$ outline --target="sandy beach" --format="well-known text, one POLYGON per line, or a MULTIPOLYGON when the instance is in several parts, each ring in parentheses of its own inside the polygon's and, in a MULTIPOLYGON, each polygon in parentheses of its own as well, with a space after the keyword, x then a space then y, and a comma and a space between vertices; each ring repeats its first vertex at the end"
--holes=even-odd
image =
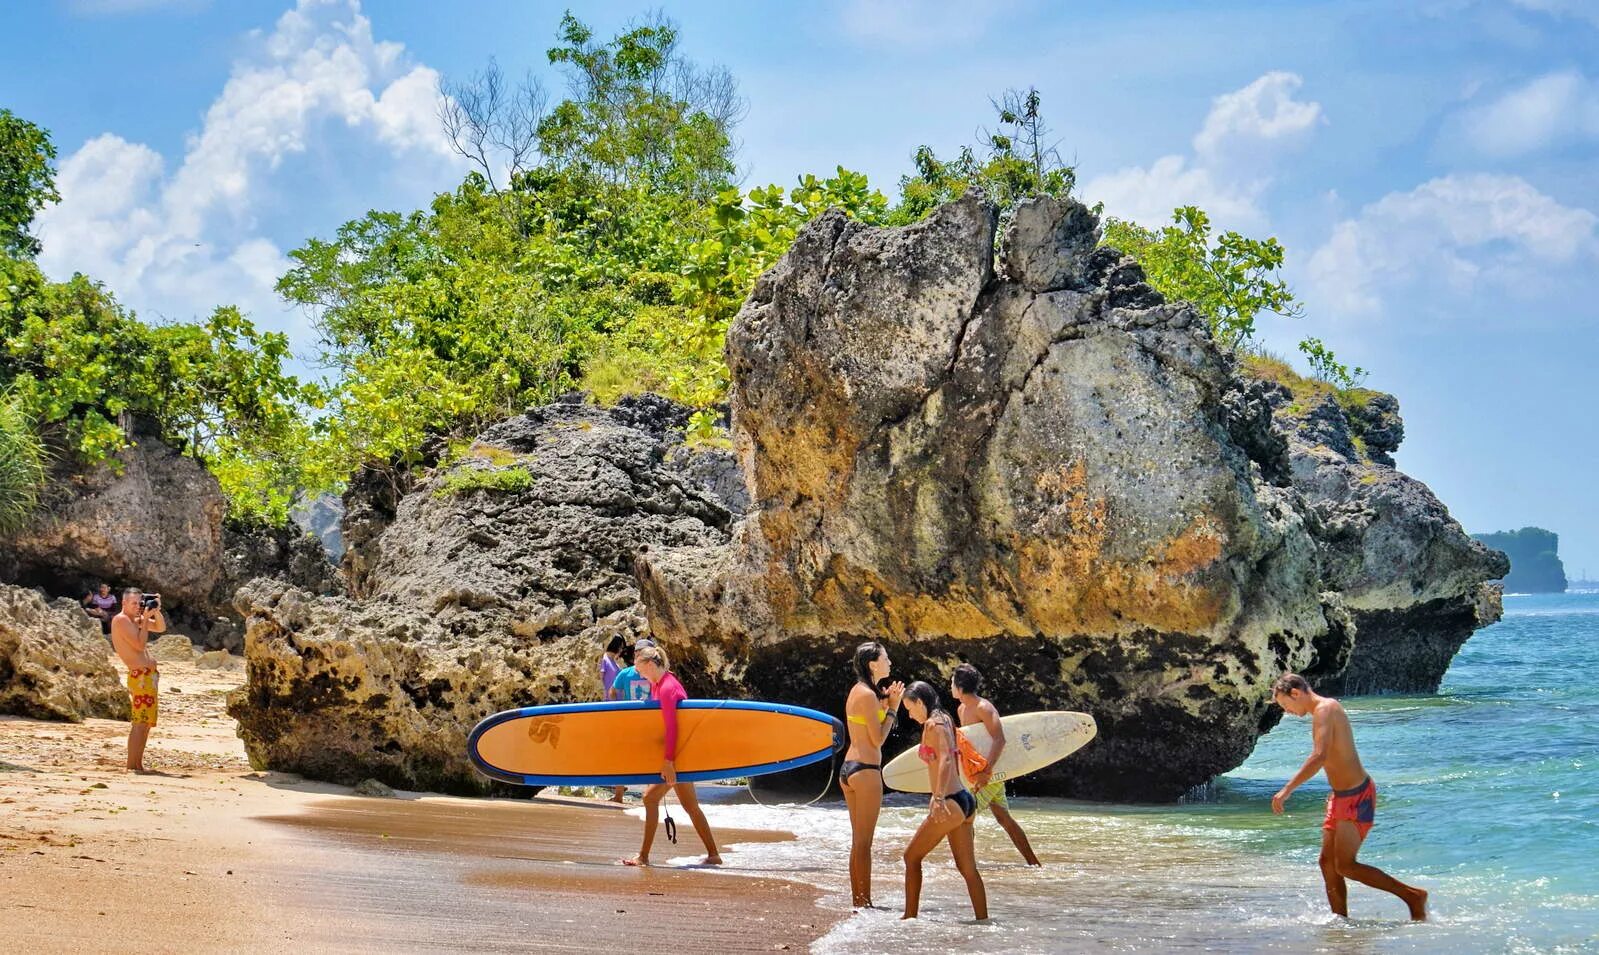
POLYGON ((699 846, 685 820, 679 844, 657 843, 656 867, 640 872, 615 863, 637 849, 642 823, 618 807, 583 799, 475 800, 400 792, 395 799, 354 796, 349 788, 252 770, 222 706, 243 672, 202 670, 185 663, 162 663, 162 722, 153 735, 145 763, 158 774, 137 776, 122 770, 127 724, 99 720, 74 725, 0 716, 0 930, 16 950, 42 953, 95 951, 198 952, 292 945, 319 951, 591 951, 629 935, 674 939, 674 947, 726 951, 800 950, 828 931, 841 914, 817 907, 817 889, 740 871, 739 843, 787 838, 780 834, 717 828, 727 866, 720 873, 687 868, 699 846))

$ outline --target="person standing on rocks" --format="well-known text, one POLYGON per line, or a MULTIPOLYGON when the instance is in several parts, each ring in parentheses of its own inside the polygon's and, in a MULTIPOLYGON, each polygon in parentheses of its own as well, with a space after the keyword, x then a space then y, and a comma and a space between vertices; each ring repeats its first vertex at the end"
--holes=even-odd
POLYGON ((1328 796, 1319 861, 1331 910, 1336 916, 1347 917, 1347 879, 1352 879, 1395 895, 1406 903, 1412 920, 1425 921, 1428 892, 1398 881, 1378 868, 1356 861, 1358 850, 1374 824, 1377 799, 1376 785, 1365 771, 1356 750, 1351 725, 1343 706, 1335 699, 1316 694, 1302 675, 1285 673, 1273 685, 1274 700, 1291 716, 1312 716, 1313 751, 1296 774, 1271 799, 1273 813, 1283 814, 1289 793, 1323 769, 1333 791, 1328 796))
POLYGON ((982 675, 973 665, 963 663, 954 670, 951 677, 951 689, 958 701, 958 717, 961 726, 981 724, 988 730, 991 742, 987 754, 987 767, 970 780, 979 810, 987 807, 1008 835, 1029 866, 1041 866, 1022 827, 1009 812, 1004 780, 992 780, 993 771, 1006 745, 1006 741, 999 712, 992 702, 979 695, 982 685, 982 675))
POLYGON ((853 907, 872 907, 871 886, 872 849, 883 796, 881 747, 895 724, 904 688, 903 683, 891 683, 886 693, 879 688, 890 672, 891 662, 886 649, 878 642, 866 642, 857 647, 854 656, 855 681, 847 696, 845 706, 849 745, 840 768, 839 783, 846 800, 852 833, 849 867, 853 907))
POLYGON ((104 634, 108 636, 111 632, 111 623, 116 614, 119 600, 108 583, 101 582, 96 592, 88 594, 82 601, 88 615, 99 620, 104 634))
POLYGON ((924 727, 917 755, 928 767, 931 796, 928 814, 913 835, 903 855, 905 866, 905 905, 903 919, 912 919, 918 916, 923 860, 941 841, 947 839, 957 868, 965 880, 976 920, 982 921, 988 918, 985 887, 975 861, 973 818, 976 811, 976 799, 962 784, 959 777, 956 732, 951 716, 942 709, 935 689, 928 683, 916 681, 905 692, 904 703, 907 713, 924 727))
MULTIPOLYGON (((609 641, 599 661, 600 675, 602 687, 601 699, 606 701, 613 700, 613 689, 616 678, 623 668, 621 656, 626 647, 626 639, 619 635, 615 635, 609 641)), ((623 803, 626 787, 615 785, 610 802, 623 803)))
POLYGON ((621 861, 628 866, 646 866, 650 864, 649 855, 657 828, 660 803, 669 789, 675 793, 707 850, 703 865, 722 865, 708 821, 699 805, 694 784, 677 782, 675 763, 679 744, 677 708, 688 696, 678 678, 669 672, 668 658, 663 650, 653 645, 635 652, 634 665, 651 686, 651 698, 659 701, 665 727, 664 758, 661 773, 664 782, 649 785, 644 791, 645 827, 640 853, 635 857, 621 861))
POLYGON ((121 612, 111 620, 111 636, 114 649, 128 669, 127 685, 130 696, 132 713, 128 744, 127 769, 144 774, 143 756, 149 733, 157 723, 159 676, 155 659, 148 649, 149 635, 165 632, 166 626, 157 594, 153 606, 144 606, 144 594, 137 588, 128 588, 123 595, 121 612))

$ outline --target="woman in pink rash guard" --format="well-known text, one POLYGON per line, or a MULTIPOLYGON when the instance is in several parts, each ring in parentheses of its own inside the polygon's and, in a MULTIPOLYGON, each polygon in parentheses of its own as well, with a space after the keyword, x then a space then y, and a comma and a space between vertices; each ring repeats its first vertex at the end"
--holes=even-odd
POLYGON ((641 850, 635 858, 622 860, 624 865, 645 866, 650 864, 649 855, 658 824, 659 806, 669 788, 675 792, 679 802, 690 818, 707 851, 703 864, 718 865, 722 864, 707 820, 699 805, 693 783, 677 783, 674 761, 677 755, 678 737, 677 707, 688 696, 680 681, 670 673, 666 653, 658 647, 647 647, 636 652, 634 662, 636 669, 651 685, 651 698, 659 701, 665 726, 664 760, 661 772, 664 782, 649 785, 644 792, 645 826, 641 850))

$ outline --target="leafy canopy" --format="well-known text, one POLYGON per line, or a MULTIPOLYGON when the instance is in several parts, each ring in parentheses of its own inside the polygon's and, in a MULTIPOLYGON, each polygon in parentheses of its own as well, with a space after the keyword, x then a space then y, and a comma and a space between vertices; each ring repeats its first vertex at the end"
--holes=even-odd
POLYGON ((57 154, 46 130, 16 116, 9 109, 0 109, 0 254, 23 258, 36 257, 40 250, 39 242, 29 231, 33 218, 43 206, 60 198, 55 188, 52 162, 57 154))

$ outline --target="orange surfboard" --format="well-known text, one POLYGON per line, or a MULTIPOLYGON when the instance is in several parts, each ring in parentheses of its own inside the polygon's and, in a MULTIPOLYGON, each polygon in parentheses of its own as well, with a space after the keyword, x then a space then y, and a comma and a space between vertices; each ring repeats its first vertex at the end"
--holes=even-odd
MULTIPOLYGON (((483 720, 468 737, 468 753, 477 769, 491 778, 519 785, 623 785, 660 783, 664 746, 664 722, 656 701, 618 701, 541 706, 503 712, 483 720)), ((750 701, 716 700, 686 700, 678 706, 678 751, 675 765, 679 782, 697 782, 781 772, 829 758, 844 741, 844 725, 834 717, 802 707, 750 701)))

